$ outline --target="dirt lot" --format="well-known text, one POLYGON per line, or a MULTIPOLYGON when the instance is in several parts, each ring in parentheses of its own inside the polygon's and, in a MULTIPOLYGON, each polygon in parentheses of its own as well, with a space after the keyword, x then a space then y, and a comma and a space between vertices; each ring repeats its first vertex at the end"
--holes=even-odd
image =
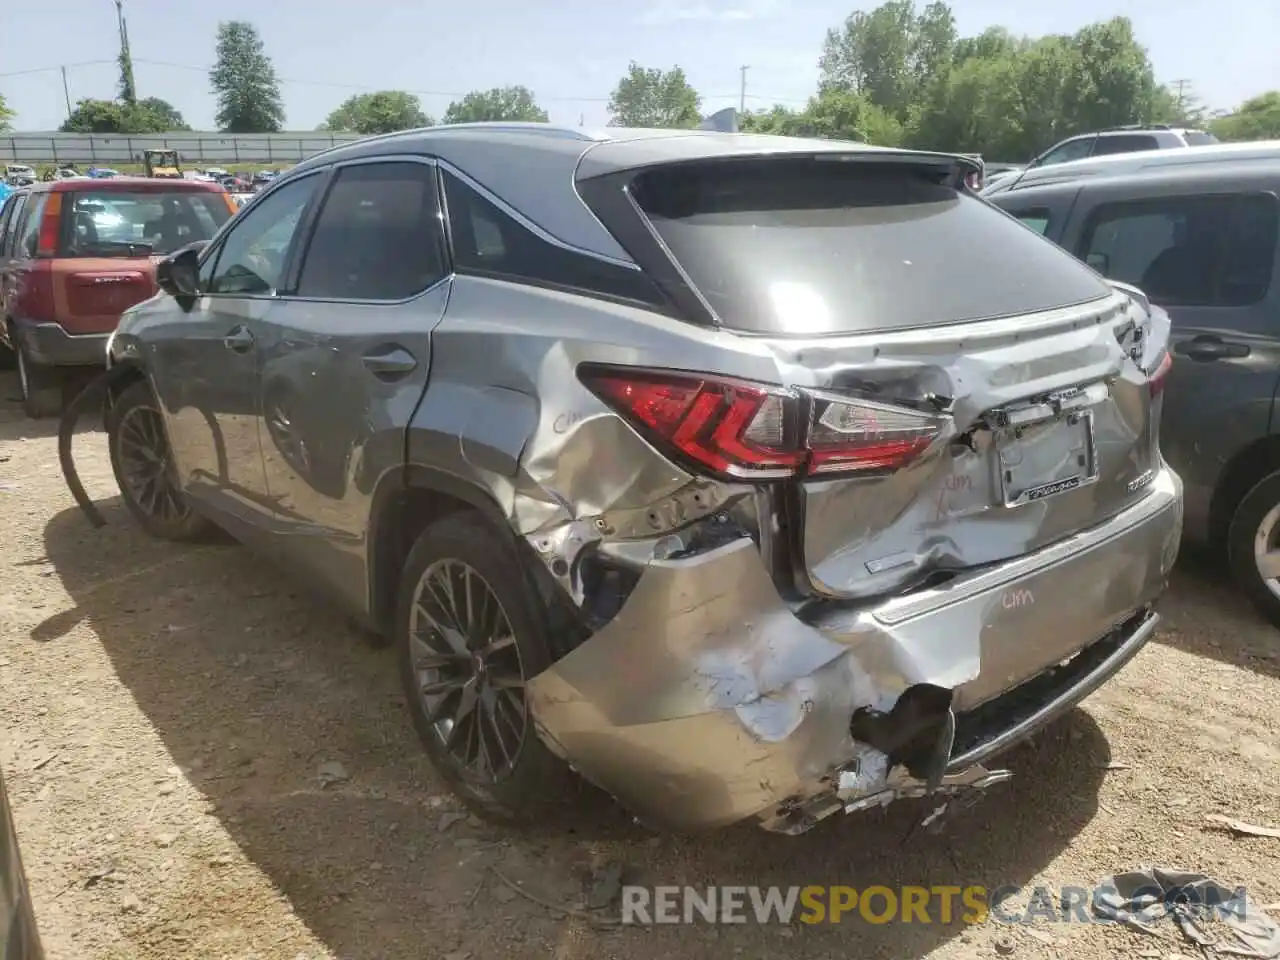
POLYGON ((1163 635, 1108 687, 1006 763, 1017 775, 953 821, 942 837, 907 832, 929 808, 908 801, 860 818, 835 818, 802 838, 775 837, 747 828, 699 838, 653 837, 605 803, 591 804, 575 831, 516 836, 459 817, 412 735, 388 651, 375 648, 322 602, 240 546, 179 547, 149 541, 131 525, 116 496, 100 433, 76 439, 89 491, 103 503, 110 528, 91 530, 61 483, 51 425, 21 419, 12 376, 0 376, 0 583, 0 750, 49 960, 125 958, 353 958, 627 957, 635 960, 839 956, 888 958, 1169 956, 1180 946, 1099 926, 886 925, 606 928, 563 915, 509 891, 491 867, 550 904, 580 903, 595 868, 621 861, 629 877, 648 884, 825 884, 1090 885, 1109 873, 1152 861, 1206 872, 1268 904, 1280 901, 1280 840, 1231 837, 1204 822, 1209 812, 1280 824, 1280 639, 1200 564, 1185 561, 1164 604, 1163 635), (346 777, 323 783, 322 768, 346 777))

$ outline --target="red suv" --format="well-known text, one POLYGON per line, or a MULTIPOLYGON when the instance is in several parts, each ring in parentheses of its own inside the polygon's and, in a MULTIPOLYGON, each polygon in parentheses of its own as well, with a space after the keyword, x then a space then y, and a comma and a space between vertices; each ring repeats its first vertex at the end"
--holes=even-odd
POLYGON ((167 254, 194 241, 208 240, 238 209, 221 185, 199 181, 118 178, 107 180, 67 180, 33 184, 10 195, 0 214, 0 353, 15 355, 25 410, 30 417, 54 416, 62 411, 64 368, 99 365, 105 362, 105 343, 123 311, 155 293, 155 264, 167 254))

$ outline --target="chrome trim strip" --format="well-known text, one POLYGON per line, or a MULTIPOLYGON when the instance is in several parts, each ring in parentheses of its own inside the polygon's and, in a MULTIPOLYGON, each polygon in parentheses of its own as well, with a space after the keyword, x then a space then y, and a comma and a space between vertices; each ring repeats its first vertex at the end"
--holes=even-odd
POLYGON ((971 599, 983 593, 1065 562, 1127 534, 1134 528, 1169 510, 1176 510, 1178 501, 1176 487, 1168 468, 1164 467, 1151 484, 1152 491, 1144 500, 1099 525, 1080 532, 1037 551, 1001 564, 995 568, 937 589, 888 601, 872 613, 874 619, 887 626, 897 626, 909 620, 935 612, 945 607, 971 599))
POLYGON ((633 261, 616 258, 568 243, 551 234, 469 175, 447 161, 439 159, 435 162, 439 168, 446 170, 477 192, 507 215, 544 241, 564 250, 609 264, 640 272, 641 268, 633 261))
POLYGON ((982 763, 997 754, 1015 745, 1072 708, 1103 685, 1122 669, 1154 635, 1162 618, 1153 611, 1116 650, 1096 668, 1077 683, 1051 700, 1029 717, 1000 733, 991 739, 950 760, 946 768, 947 773, 954 773, 982 763))

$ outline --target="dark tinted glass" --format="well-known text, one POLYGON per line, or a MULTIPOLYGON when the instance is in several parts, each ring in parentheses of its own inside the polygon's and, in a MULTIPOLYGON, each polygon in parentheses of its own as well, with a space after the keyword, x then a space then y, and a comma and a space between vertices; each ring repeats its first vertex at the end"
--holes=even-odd
POLYGON ((1219 143, 1219 140, 1211 134, 1200 131, 1184 131, 1184 137, 1188 146, 1214 145, 1219 143))
POLYGON ((1046 232, 1050 217, 1049 210, 1042 208, 1035 208, 1014 214, 1019 221, 1042 235, 1046 232))
POLYGON ((285 263, 292 239, 320 178, 316 174, 282 185, 240 213, 226 238, 212 256, 205 259, 201 272, 201 289, 211 293, 234 295, 268 295, 274 293, 282 282, 285 263))
POLYGON ((1096 299, 1109 293, 1099 279, 1052 243, 1034 235, 985 202, 936 181, 938 175, 904 166, 858 162, 773 160, 674 166, 640 176, 634 188, 637 201, 695 286, 727 326, 756 332, 810 334, 898 329, 1022 314, 1096 299))
POLYGON ((0 256, 7 250, 9 232, 13 214, 19 202, 19 198, 15 196, 9 196, 0 206, 0 256))
POLYGON ((1150 135, 1108 135, 1098 137, 1092 156, 1110 155, 1158 149, 1159 144, 1155 137, 1150 135))
POLYGON ((1045 166, 1082 159, 1090 156, 1097 138, 1091 137, 1083 137, 1078 139, 1070 140, 1049 151, 1037 162, 1035 166, 1045 166))
POLYGON ((365 300, 402 300, 421 292, 447 275, 434 167, 416 162, 387 162, 342 168, 325 199, 303 261, 296 295, 306 297, 365 300))
POLYGON ((1157 304, 1172 306, 1246 306, 1262 300, 1269 290, 1275 257, 1280 206, 1272 194, 1166 198, 1103 206, 1093 213, 1082 240, 1082 255, 1088 263, 1108 277, 1138 286, 1157 304))
POLYGON ((140 244, 149 246, 152 254, 164 255, 195 241, 208 241, 231 216, 225 197, 219 194, 199 192, 147 193, 129 193, 114 191, 74 193, 64 198, 63 217, 70 217, 70 224, 63 232, 62 257, 105 257, 126 255, 140 244))
POLYGON ((455 267, 460 272, 526 281, 585 293, 655 305, 663 303, 662 295, 641 271, 614 264, 571 250, 545 239, 515 219, 462 180, 446 172, 444 179, 455 267))
POLYGON ((16 250, 18 246, 17 239, 20 235, 25 222, 23 215, 27 205, 28 197, 27 193, 13 197, 10 203, 10 216, 5 228, 4 238, 0 239, 0 257, 7 259, 17 256, 16 250))

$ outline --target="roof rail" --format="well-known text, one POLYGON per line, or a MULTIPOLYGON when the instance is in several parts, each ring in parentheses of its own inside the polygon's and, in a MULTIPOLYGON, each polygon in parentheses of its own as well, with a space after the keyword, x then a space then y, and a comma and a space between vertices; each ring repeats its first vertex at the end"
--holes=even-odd
POLYGON ((454 124, 444 124, 424 129, 435 135, 443 133, 472 131, 481 132, 500 132, 529 134, 558 139, 588 141, 598 139, 579 128, 536 122, 517 122, 483 121, 454 124))
POLYGON ((1142 130, 1172 130, 1173 126, 1163 123, 1146 123, 1144 124, 1133 124, 1121 125, 1102 129, 1098 131, 1099 133, 1112 132, 1142 130))

